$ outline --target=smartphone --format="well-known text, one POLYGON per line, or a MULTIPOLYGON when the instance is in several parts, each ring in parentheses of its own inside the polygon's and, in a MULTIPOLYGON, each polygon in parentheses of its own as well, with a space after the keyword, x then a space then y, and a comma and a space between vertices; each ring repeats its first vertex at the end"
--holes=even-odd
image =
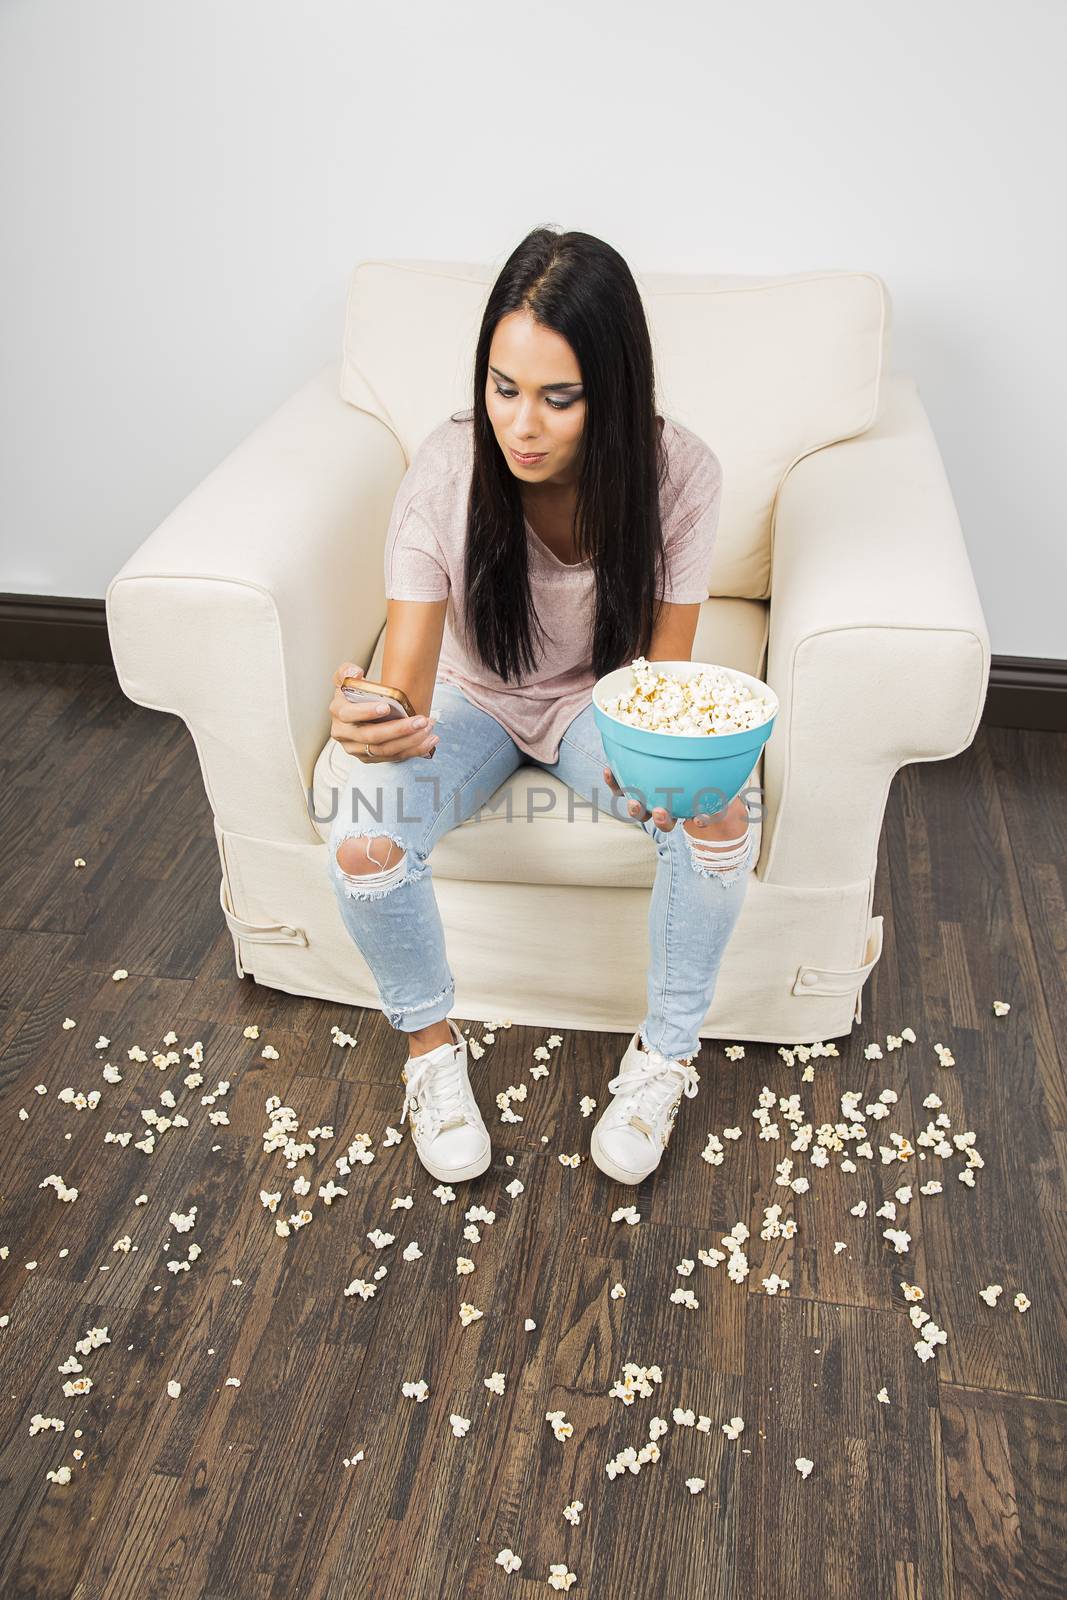
MULTIPOLYGON (((361 677, 350 676, 342 679, 341 690, 347 699, 355 703, 366 701, 376 703, 386 703, 389 707, 388 714, 373 719, 377 724, 417 715, 415 709, 408 697, 402 689, 377 683, 361 677)), ((361 756, 364 761, 378 761, 389 760, 388 756, 361 756)))
POLYGON ((388 716, 377 720, 387 721, 416 715, 415 709, 403 690, 371 681, 361 677, 349 676, 342 680, 341 690, 349 700, 357 703, 367 700, 377 703, 382 702, 388 703, 390 708, 388 716))

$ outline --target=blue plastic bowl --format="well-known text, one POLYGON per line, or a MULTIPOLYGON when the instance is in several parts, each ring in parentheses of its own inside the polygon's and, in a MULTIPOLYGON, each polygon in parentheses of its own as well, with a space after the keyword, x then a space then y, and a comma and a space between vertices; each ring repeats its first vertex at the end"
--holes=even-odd
MULTIPOLYGON (((696 735, 649 731, 625 723, 603 709, 604 701, 631 692, 634 679, 629 664, 599 678, 591 693, 595 719, 610 766, 621 788, 651 811, 660 806, 677 818, 687 819, 702 813, 714 815, 728 807, 750 776, 773 729, 779 707, 778 697, 763 681, 732 668, 723 668, 767 704, 767 718, 754 728, 730 734, 696 735)), ((693 676, 715 664, 687 661, 654 661, 655 669, 682 678, 693 676)))

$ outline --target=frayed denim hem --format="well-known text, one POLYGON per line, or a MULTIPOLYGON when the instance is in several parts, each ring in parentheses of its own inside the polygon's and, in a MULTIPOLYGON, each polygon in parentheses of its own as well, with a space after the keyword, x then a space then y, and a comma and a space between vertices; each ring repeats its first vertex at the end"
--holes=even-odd
POLYGON ((352 900, 369 901, 380 899, 412 881, 417 875, 418 867, 414 867, 398 880, 383 887, 364 888, 352 883, 350 878, 338 878, 338 884, 345 897, 352 900))
POLYGON ((404 1024, 405 1020, 417 1013, 431 1009, 443 1007, 442 1018, 430 1018, 430 1022, 443 1019, 451 1009, 454 999, 454 983, 450 982, 446 987, 430 1000, 400 1009, 386 1008, 387 1018, 393 1028, 407 1032, 416 1031, 417 1026, 426 1026, 430 1023, 416 1024, 416 1028, 405 1028, 404 1024))
POLYGON ((701 1042, 698 1036, 695 1046, 684 1055, 668 1056, 657 1047, 652 1046, 643 1029, 639 1028, 637 1032, 639 1043, 646 1054, 653 1059, 687 1061, 695 1063, 700 1053, 701 1042))
POLYGON ((689 849, 690 859, 694 868, 704 878, 717 878, 725 889, 740 880, 750 869, 754 852, 754 841, 750 831, 746 836, 746 842, 742 859, 731 867, 721 868, 711 864, 713 857, 705 855, 703 860, 694 846, 693 835, 685 834, 689 849))

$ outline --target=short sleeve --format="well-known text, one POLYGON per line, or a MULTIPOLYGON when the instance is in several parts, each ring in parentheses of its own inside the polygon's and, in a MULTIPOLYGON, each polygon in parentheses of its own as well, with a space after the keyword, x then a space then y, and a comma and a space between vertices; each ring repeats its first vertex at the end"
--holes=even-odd
POLYGON ((414 600, 440 600, 448 597, 451 587, 447 563, 434 529, 410 498, 401 492, 395 501, 385 542, 384 563, 385 592, 387 599, 414 600))
POLYGON ((712 556, 717 534, 721 500, 722 470, 717 457, 709 448, 695 466, 678 498, 670 525, 665 531, 665 576, 660 598, 675 604, 701 602, 708 597, 712 556))

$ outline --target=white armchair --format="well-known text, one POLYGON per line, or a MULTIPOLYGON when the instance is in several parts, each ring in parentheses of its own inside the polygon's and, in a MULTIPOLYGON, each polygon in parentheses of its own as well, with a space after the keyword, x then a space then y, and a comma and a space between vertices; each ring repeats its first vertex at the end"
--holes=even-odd
MULTIPOLYGON (((869 273, 827 272, 777 279, 639 276, 656 350, 660 408, 706 436, 725 467, 720 532, 693 654, 765 677, 780 698, 780 716, 752 778, 764 788, 753 880, 725 957, 702 1036, 793 1043, 843 1036, 861 1016, 861 988, 881 953, 882 917, 873 914, 878 843, 889 784, 902 764, 955 756, 976 734, 989 675, 989 638, 944 468, 913 380, 884 373, 889 303, 884 284, 869 273)), ((474 336, 493 272, 482 265, 363 262, 352 276, 342 368, 327 366, 236 448, 130 557, 108 586, 105 606, 121 688, 134 701, 181 716, 195 739, 222 863, 219 905, 233 936, 237 974, 282 990, 377 1008, 377 987, 340 918, 324 861, 332 805, 351 760, 328 735, 333 669, 348 658, 377 673, 384 645, 383 541, 395 492, 417 443, 448 412, 468 405, 474 336), (421 383, 408 386, 401 355, 418 340, 421 383)), ((485 811, 442 837, 430 858, 462 1018, 625 1032, 644 1014, 648 895, 656 863, 650 840, 629 823, 566 806, 566 790, 537 767, 521 766, 485 811), (526 802, 556 784, 554 809, 526 802)))

